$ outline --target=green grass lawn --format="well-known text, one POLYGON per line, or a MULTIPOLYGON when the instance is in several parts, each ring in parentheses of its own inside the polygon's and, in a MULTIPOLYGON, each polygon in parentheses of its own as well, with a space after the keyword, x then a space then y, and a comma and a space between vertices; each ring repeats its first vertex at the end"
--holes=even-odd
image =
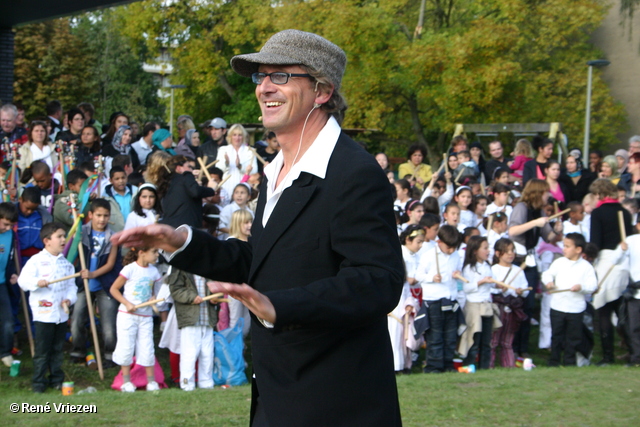
MULTIPOLYGON (((608 425, 627 426, 639 425, 637 404, 640 400, 640 369, 623 367, 621 362, 611 367, 559 368, 545 368, 547 353, 536 350, 537 328, 532 329, 532 356, 537 368, 530 372, 519 369, 498 369, 470 374, 427 374, 417 373, 397 377, 404 426, 484 426, 505 425, 604 426, 608 425)), ((75 393, 89 386, 97 387, 98 393, 63 397, 60 392, 51 390, 41 395, 32 394, 30 385, 32 365, 25 343, 20 377, 8 377, 8 368, 0 365, 0 418, 2 425, 84 426, 113 424, 125 426, 152 425, 181 425, 248 426, 251 387, 245 386, 228 389, 200 390, 188 393, 175 388, 162 390, 155 394, 142 391, 130 395, 111 390, 110 385, 119 368, 105 369, 105 380, 101 382, 97 372, 80 365, 71 364, 66 355, 64 367, 67 381, 75 381, 75 393), (97 414, 64 414, 50 413, 13 414, 9 408, 11 403, 54 404, 96 405, 97 414)), ((169 372, 168 351, 157 348, 156 354, 168 377, 169 372)), ((599 360, 599 343, 596 343, 594 361, 599 360)), ((615 354, 623 354, 621 348, 615 354)))
MULTIPOLYGON (((637 404, 640 400, 640 370, 616 366, 604 368, 536 368, 531 373, 518 369, 499 369, 471 374, 441 374, 435 375, 417 374, 398 377, 398 383, 404 426, 491 426, 496 425, 627 426, 638 425, 638 411, 637 404)), ((3 425, 42 425, 50 426, 115 424, 120 425, 177 425, 248 426, 250 387, 245 386, 228 389, 200 390, 189 393, 173 388, 155 393, 137 392, 132 395, 106 389, 107 382, 94 382, 102 390, 94 394, 63 397, 59 392, 50 391, 42 395, 35 395, 26 388, 16 384, 28 382, 23 379, 8 379, 4 371, 0 388, 0 412, 3 425), (34 404, 67 403, 85 405, 96 404, 97 414, 10 413, 9 404, 23 402, 34 404)))

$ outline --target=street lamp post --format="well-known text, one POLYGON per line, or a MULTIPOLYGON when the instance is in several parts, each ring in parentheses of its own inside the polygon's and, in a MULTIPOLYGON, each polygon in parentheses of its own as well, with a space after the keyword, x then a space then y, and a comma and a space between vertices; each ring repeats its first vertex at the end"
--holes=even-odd
POLYGON ((186 88, 186 85, 170 85, 169 88, 171 89, 170 96, 171 96, 170 103, 170 124, 169 122, 170 132, 173 137, 173 128, 174 106, 174 89, 182 89, 186 88))
POLYGON ((591 90, 592 84, 592 79, 593 67, 602 67, 610 65, 610 61, 606 60, 592 60, 587 62, 588 68, 587 96, 586 101, 585 126, 584 134, 583 159, 584 164, 589 165, 589 151, 590 129, 591 90))

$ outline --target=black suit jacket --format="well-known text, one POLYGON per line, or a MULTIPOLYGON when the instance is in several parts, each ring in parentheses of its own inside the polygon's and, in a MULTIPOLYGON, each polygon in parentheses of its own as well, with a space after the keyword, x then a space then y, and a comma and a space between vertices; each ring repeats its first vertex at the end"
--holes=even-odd
POLYGON ((273 329, 266 328, 253 317, 251 329, 254 370, 254 404, 258 394, 270 426, 400 426, 401 422, 386 315, 398 304, 404 277, 404 266, 397 236, 388 181, 375 159, 342 133, 329 161, 325 180, 305 172, 282 194, 265 228, 262 223, 267 187, 262 187, 252 231, 251 245, 234 239, 222 242, 194 230, 192 242, 170 262, 178 267, 212 279, 246 282, 269 297, 275 307, 277 318, 273 329))

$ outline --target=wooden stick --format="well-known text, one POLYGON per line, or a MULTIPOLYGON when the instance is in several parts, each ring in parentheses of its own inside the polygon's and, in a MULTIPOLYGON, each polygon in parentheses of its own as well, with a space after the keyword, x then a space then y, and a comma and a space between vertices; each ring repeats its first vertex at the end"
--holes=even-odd
MULTIPOLYGON (((223 296, 223 293, 216 293, 202 298, 203 301, 215 300, 215 302, 228 302, 229 299, 219 298, 223 296)), ((134 306, 136 310, 143 307, 152 306, 156 304, 161 303, 165 301, 165 299, 161 298, 160 299, 156 299, 145 302, 134 306)))
POLYGON ((440 275, 440 270, 439 265, 438 254, 437 249, 435 253, 436 266, 437 270, 437 274, 440 275))
POLYGON ((462 175, 465 171, 466 170, 466 166, 463 166, 463 167, 458 175, 455 179, 455 181, 457 184, 459 180, 462 175))
POLYGON ((443 153, 443 157, 445 168, 445 172, 449 172, 448 161, 447 153, 443 153))
POLYGON ((489 215, 487 226, 487 236, 490 230, 491 231, 494 220, 494 214, 490 214, 492 215, 489 215))
POLYGON ((210 174, 202 158, 198 157, 197 159, 200 164, 202 171, 210 182, 212 179, 210 174))
POLYGON ((526 261, 520 265, 520 269, 509 282, 508 284, 511 285, 515 280, 521 272, 523 272, 527 265, 526 266, 526 261))
POLYGON ((156 299, 145 302, 134 306, 134 307, 136 310, 140 308, 146 307, 151 305, 155 305, 155 304, 164 302, 166 300, 163 298, 159 298, 161 299, 156 299))
MULTIPOLYGON (((26 295, 23 289, 19 286, 22 306, 29 344, 30 348, 31 356, 34 357, 35 353, 35 347, 28 307, 26 295)), ((20 254, 18 250, 18 246, 17 231, 14 240, 14 259, 16 266, 16 272, 18 276, 21 274, 20 254)))
POLYGON ((203 301, 207 301, 213 299, 218 299, 225 295, 222 293, 215 293, 210 295, 209 295, 202 298, 203 301))
POLYGON ((65 182, 64 163, 64 159, 62 150, 62 148, 58 154, 58 161, 60 169, 61 179, 61 184, 62 188, 65 188, 65 182))
POLYGON ((81 272, 79 272, 77 273, 53 280, 47 282, 50 284, 56 283, 71 279, 76 278, 81 276, 81 272))
POLYGON ((571 291, 570 287, 569 289, 559 289, 549 290, 548 293, 551 294, 558 293, 567 292, 571 291))
POLYGON ((620 236, 621 242, 625 242, 626 240, 626 232, 623 213, 622 211, 618 211, 618 221, 620 232, 620 236))
POLYGON ((260 162, 264 165, 267 163, 266 160, 259 155, 254 147, 249 147, 249 148, 260 162))
POLYGON ((632 189, 631 197, 632 199, 635 198, 636 192, 636 185, 638 184, 634 183, 632 189))
POLYGON ((63 300, 62 306, 63 310, 67 315, 69 312, 69 305, 65 302, 63 300))
POLYGON ((12 148, 12 164, 10 180, 10 186, 17 189, 16 173, 17 169, 17 153, 15 148, 12 148))
POLYGON ((218 184, 216 188, 216 189, 221 188, 224 183, 229 179, 230 179, 231 175, 230 174, 219 183, 218 184))
MULTIPOLYGON (((101 380, 104 380, 104 375, 100 348, 95 321, 94 310, 90 292, 89 279, 83 279, 88 312, 95 351, 96 359, 101 380)), ((80 259, 81 269, 83 270, 87 269, 86 265, 85 256, 82 241, 79 241, 78 254, 80 259)), ((72 211, 75 221, 77 216, 77 212, 75 208, 72 211)))
POLYGON ((218 161, 217 159, 215 160, 211 163, 207 165, 206 166, 207 170, 210 167, 214 166, 218 161))
POLYGON ((486 196, 486 189, 483 183, 481 182, 480 181, 481 193, 481 194, 486 196))
POLYGON ((570 212, 571 209, 569 208, 548 217, 549 221, 550 220, 560 217, 565 214, 569 212, 570 212))
POLYGON ((206 155, 205 154, 202 158, 204 163, 206 164, 207 160, 208 160, 208 156, 206 155))
POLYGON ((558 202, 556 201, 554 201, 554 214, 558 214, 559 210, 558 202))
POLYGON ((469 281, 460 274, 454 274, 453 277, 454 278, 458 279, 464 282, 465 283, 469 283, 469 281))
POLYGON ((603 278, 599 282, 596 290, 593 294, 593 295, 597 294, 600 290, 605 281, 614 268, 617 264, 612 264, 610 268, 608 270, 603 278))

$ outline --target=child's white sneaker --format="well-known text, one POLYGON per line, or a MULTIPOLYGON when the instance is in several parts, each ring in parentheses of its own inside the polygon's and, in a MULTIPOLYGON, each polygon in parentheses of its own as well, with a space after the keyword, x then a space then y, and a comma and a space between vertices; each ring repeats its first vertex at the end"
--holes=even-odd
POLYGON ((152 381, 147 384, 146 389, 148 391, 157 391, 161 389, 156 381, 152 381))
POLYGON ((136 386, 131 382, 125 382, 121 387, 121 392, 131 393, 136 391, 136 386))

